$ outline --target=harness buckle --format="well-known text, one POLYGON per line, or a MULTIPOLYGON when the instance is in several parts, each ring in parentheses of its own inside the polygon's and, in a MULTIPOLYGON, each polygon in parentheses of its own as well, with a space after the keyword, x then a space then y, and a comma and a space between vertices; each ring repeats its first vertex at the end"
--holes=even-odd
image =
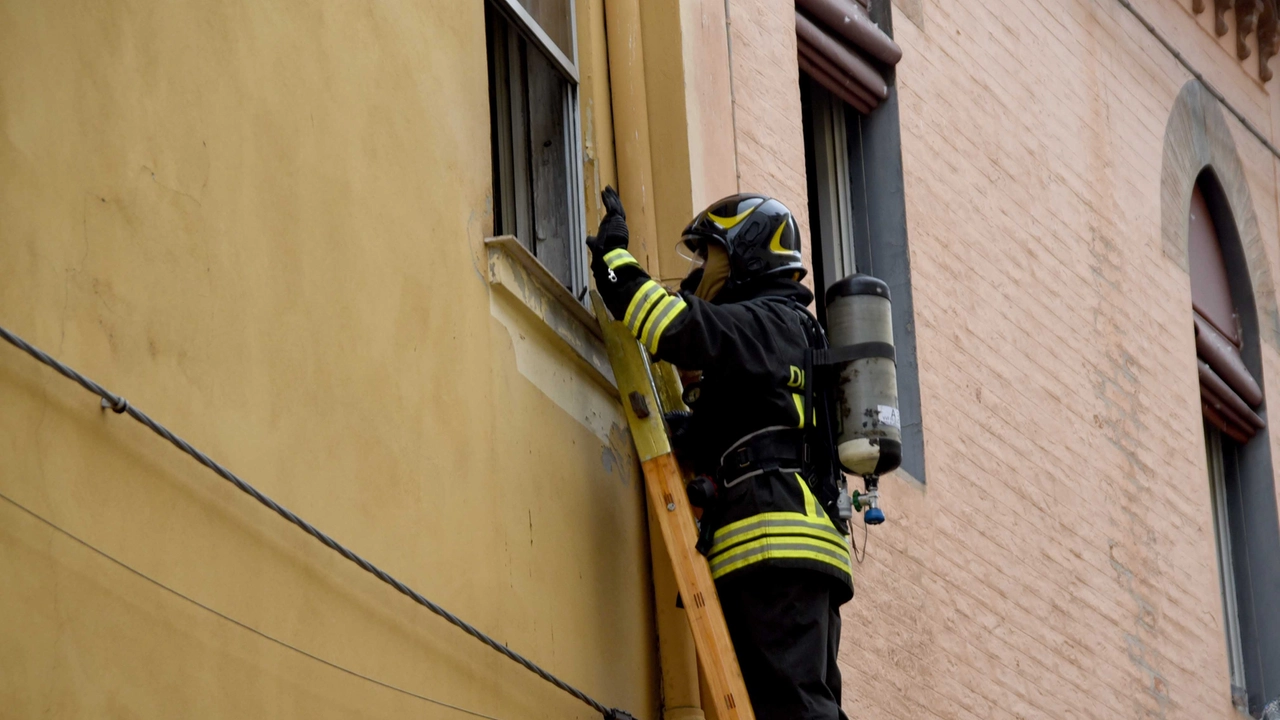
POLYGON ((750 447, 744 446, 739 448, 735 451, 735 455, 737 462, 737 466, 739 469, 748 467, 752 461, 750 447))

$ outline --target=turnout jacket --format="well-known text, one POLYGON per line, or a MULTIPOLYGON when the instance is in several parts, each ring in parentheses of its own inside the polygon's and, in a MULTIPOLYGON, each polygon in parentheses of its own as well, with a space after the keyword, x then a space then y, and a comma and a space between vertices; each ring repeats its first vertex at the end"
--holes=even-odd
MULTIPOLYGON (((702 371, 702 380, 685 392, 693 412, 681 447, 694 449, 680 454, 695 472, 715 477, 728 450, 736 452, 743 439, 763 431, 796 437, 815 420, 813 408, 804 408, 804 354, 809 345, 804 324, 812 294, 805 287, 789 279, 776 280, 738 302, 722 301, 706 302, 687 292, 671 293, 651 279, 625 248, 607 252, 595 265, 597 285, 608 308, 645 345, 651 355, 687 371, 702 371)), ((833 579, 835 601, 841 604, 853 596, 849 547, 814 495, 800 462, 786 463, 738 478, 719 473, 716 502, 702 516, 713 539, 707 556, 716 581, 764 567, 790 567, 811 570, 833 579)))

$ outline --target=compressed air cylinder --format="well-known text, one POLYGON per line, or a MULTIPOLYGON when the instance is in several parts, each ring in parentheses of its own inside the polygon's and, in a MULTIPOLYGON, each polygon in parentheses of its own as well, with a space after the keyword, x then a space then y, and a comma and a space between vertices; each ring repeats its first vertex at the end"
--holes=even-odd
POLYGON ((855 274, 836 283, 827 290, 826 299, 827 332, 832 352, 852 355, 854 359, 839 363, 835 392, 839 423, 837 449, 840 462, 847 472, 865 476, 878 476, 896 469, 901 461, 901 424, 898 404, 890 293, 886 282, 868 275, 855 274))

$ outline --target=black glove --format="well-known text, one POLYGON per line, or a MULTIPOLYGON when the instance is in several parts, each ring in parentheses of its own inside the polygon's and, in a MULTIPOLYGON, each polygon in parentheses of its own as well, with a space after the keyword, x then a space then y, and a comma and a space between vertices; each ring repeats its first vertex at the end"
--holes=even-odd
POLYGON ((664 416, 668 428, 672 446, 678 452, 686 449, 691 440, 692 412, 678 410, 667 412, 664 416))
POLYGON ((603 260, 605 254, 616 249, 629 247, 629 231, 626 221, 625 211, 617 192, 609 185, 601 194, 606 213, 600 223, 596 234, 587 238, 586 243, 592 253, 592 269, 597 278, 608 274, 608 269, 603 260))
POLYGON ((709 508, 714 504, 717 494, 717 485, 710 477, 703 475, 695 478, 686 485, 686 492, 689 498, 690 504, 694 507, 705 510, 709 508))
POLYGON ((671 447, 679 462, 686 467, 701 472, 714 472, 714 465, 708 468, 705 456, 706 444, 693 421, 693 413, 689 411, 670 411, 664 415, 669 433, 671 447))

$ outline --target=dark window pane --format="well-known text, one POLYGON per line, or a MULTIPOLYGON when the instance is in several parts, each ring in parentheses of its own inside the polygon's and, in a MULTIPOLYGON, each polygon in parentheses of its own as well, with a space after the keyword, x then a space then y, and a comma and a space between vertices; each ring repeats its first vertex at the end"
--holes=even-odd
POLYGON ((513 113, 517 122, 523 117, 521 113, 514 113, 513 109, 523 104, 519 40, 501 17, 491 9, 487 9, 487 33, 488 37, 491 125, 495 212, 494 235, 519 235, 517 217, 516 195, 518 156, 523 154, 522 147, 523 133, 517 133, 513 127, 513 113))
POLYGON ((532 196, 534 223, 531 248, 542 263, 568 286, 571 278, 570 227, 567 129, 565 119, 568 96, 567 83, 542 54, 530 47, 527 64, 530 165, 532 180, 532 196))
POLYGON ((495 215, 494 234, 514 236, 571 291, 582 279, 574 264, 581 261, 576 246, 574 203, 577 197, 572 178, 573 144, 572 129, 573 89, 535 42, 525 37, 505 15, 490 7, 487 16, 495 215))
POLYGON ((803 73, 800 82, 809 196, 815 292, 820 323, 825 323, 825 288, 854 270, 881 278, 889 284, 892 299, 893 334, 897 355, 898 399, 902 422, 902 469, 918 480, 925 481, 922 416, 914 328, 897 97, 891 72, 889 97, 869 115, 861 115, 846 107, 843 112, 845 125, 833 128, 831 106, 843 102, 803 73), (843 160, 833 156, 834 151, 842 149, 847 155, 843 160))
POLYGON ((574 57, 572 46, 571 7, 570 0, 518 0, 549 37, 571 61, 574 57))

